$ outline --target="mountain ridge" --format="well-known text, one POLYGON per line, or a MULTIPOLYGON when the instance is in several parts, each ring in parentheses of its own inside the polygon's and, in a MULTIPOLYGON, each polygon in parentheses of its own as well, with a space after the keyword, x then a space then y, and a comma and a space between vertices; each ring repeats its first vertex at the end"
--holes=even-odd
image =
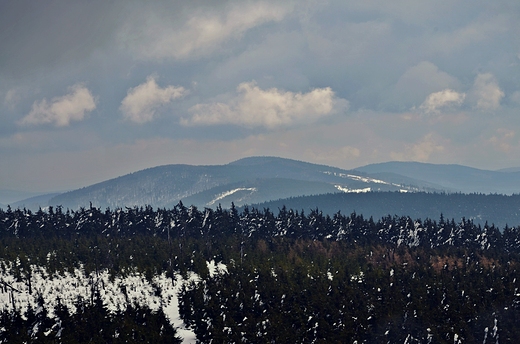
POLYGON ((406 177, 423 180, 460 192, 469 193, 475 192, 488 193, 498 193, 507 194, 520 193, 520 172, 509 172, 485 170, 456 164, 437 164, 413 162, 405 162, 393 161, 382 163, 372 164, 356 168, 355 170, 372 174, 385 173, 395 173, 406 177))
POLYGON ((232 203, 239 206, 293 197, 345 192, 350 193, 373 191, 472 193, 492 193, 509 194, 520 193, 520 172, 506 172, 483 170, 455 164, 431 164, 416 162, 390 162, 366 165, 350 170, 341 169, 337 167, 272 156, 253 156, 242 158, 223 165, 205 165, 171 164, 148 168, 56 195, 44 195, 36 199, 14 202, 15 206, 33 208, 59 205, 67 208, 76 209, 93 205, 103 208, 131 207, 135 206, 172 207, 180 201, 200 207, 210 207, 220 204, 228 208, 232 203))
MULTIPOLYGON (((379 183, 365 173, 353 175, 351 171, 329 166, 309 163, 288 159, 272 157, 252 157, 238 160, 225 165, 202 165, 198 166, 181 164, 165 165, 138 171, 99 183, 65 193, 52 198, 49 203, 75 208, 92 204, 102 207, 118 207, 140 205, 150 205, 158 207, 170 207, 179 201, 200 193, 205 193, 214 188, 221 189, 203 199, 199 197, 195 205, 200 206, 208 206, 216 195, 226 191, 222 187, 228 186, 229 191, 237 188, 248 189, 254 188, 258 180, 264 180, 269 179, 280 183, 272 189, 286 189, 286 195, 278 194, 276 198, 310 194, 329 193, 340 188, 347 189, 363 189, 370 185, 372 189, 385 191, 402 189, 402 185, 396 185, 389 182, 379 183), (321 190, 318 186, 313 192, 298 193, 300 189, 305 188, 301 182, 314 183, 321 183, 321 190), (287 184, 281 181, 286 180, 299 181, 289 190, 287 184)), ((234 202, 243 204, 236 199, 230 199, 226 206, 234 202)), ((274 199, 266 194, 264 200, 274 199)))

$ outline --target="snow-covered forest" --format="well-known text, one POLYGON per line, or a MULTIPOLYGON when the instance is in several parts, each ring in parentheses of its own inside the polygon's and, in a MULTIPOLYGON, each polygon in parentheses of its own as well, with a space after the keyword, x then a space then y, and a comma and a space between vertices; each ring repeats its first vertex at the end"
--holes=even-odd
POLYGON ((394 342, 468 343, 507 342, 520 336, 515 320, 520 318, 519 268, 520 258, 520 228, 477 225, 467 219, 417 219, 387 216, 376 220, 356 214, 327 216, 316 209, 307 214, 282 207, 275 213, 267 209, 200 209, 179 204, 171 209, 154 209, 150 207, 104 210, 94 207, 71 211, 59 207, 35 212, 9 208, 0 211, 0 244, 3 249, 0 258, 0 341, 12 343, 151 342, 275 343, 394 342))

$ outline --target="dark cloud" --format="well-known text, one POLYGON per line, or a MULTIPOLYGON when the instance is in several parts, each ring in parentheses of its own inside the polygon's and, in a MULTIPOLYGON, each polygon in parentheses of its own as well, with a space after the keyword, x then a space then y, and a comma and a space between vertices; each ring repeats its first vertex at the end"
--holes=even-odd
POLYGON ((0 44, 2 48, 2 60, 0 72, 3 77, 17 78, 23 75, 40 72, 44 69, 57 69, 64 65, 75 64, 79 61, 89 57, 99 49, 108 49, 116 28, 120 25, 125 13, 124 8, 118 6, 113 2, 95 0, 86 2, 82 1, 22 1, 3 1, 0 5, 0 44))

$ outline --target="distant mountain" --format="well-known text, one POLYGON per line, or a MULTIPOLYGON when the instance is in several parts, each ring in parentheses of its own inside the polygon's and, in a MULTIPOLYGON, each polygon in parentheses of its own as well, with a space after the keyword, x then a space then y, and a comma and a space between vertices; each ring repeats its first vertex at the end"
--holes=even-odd
POLYGON ((370 174, 362 172, 354 172, 333 167, 274 157, 252 157, 239 160, 226 165, 201 166, 181 165, 166 165, 140 171, 56 196, 49 201, 49 205, 59 205, 74 209, 81 207, 86 207, 90 204, 103 208, 108 207, 113 208, 117 207, 151 205, 155 207, 172 207, 181 200, 188 204, 192 204, 201 207, 221 205, 227 207, 233 202, 237 205, 303 195, 321 194, 335 192, 397 191, 446 191, 430 183, 396 175, 389 175, 384 179, 373 178, 370 174))
POLYGON ((52 198, 57 196, 61 194, 59 193, 49 193, 28 198, 17 202, 11 203, 12 208, 23 208, 35 210, 39 208, 44 208, 48 206, 49 202, 52 198))
POLYGON ((497 170, 499 172, 520 172, 520 167, 514 167, 510 168, 506 168, 497 170))
POLYGON ((454 219, 459 222, 463 217, 477 224, 483 225, 487 222, 503 229, 507 223, 510 227, 520 226, 520 195, 513 195, 509 196, 493 194, 428 193, 370 192, 355 194, 334 194, 296 197, 250 205, 259 209, 268 208, 275 212, 285 206, 288 209, 302 210, 306 213, 317 209, 328 215, 332 216, 339 211, 343 214, 350 214, 354 212, 362 215, 366 218, 372 217, 377 220, 388 215, 407 216, 416 219, 429 219, 438 220, 442 214, 445 219, 454 219))
POLYGON ((0 204, 5 204, 3 205, 12 204, 17 201, 40 195, 42 194, 38 193, 23 191, 7 189, 0 189, 0 204))
POLYGON ((276 199, 306 195, 314 195, 338 192, 338 189, 332 184, 324 182, 308 181, 280 178, 267 178, 261 179, 250 180, 219 186, 196 194, 183 199, 183 203, 190 204, 202 205, 210 207, 218 205, 219 203, 227 206, 232 202, 238 206, 246 204, 262 202, 267 199, 276 199))
POLYGON ((421 181, 426 181, 434 184, 451 191, 467 193, 494 193, 510 195, 520 193, 520 172, 491 171, 478 169, 459 165, 446 165, 411 162, 388 162, 386 163, 373 164, 356 168, 357 171, 368 173, 375 177, 385 178, 389 173, 396 174, 421 181))
POLYGON ((150 205, 154 207, 171 208, 181 200, 187 205, 195 205, 199 207, 214 207, 220 204, 224 207, 229 207, 233 203, 238 206, 294 197, 336 193, 359 193, 381 191, 455 193, 513 194, 520 193, 520 172, 487 171, 458 165, 440 165, 410 162, 392 162, 368 165, 351 170, 346 170, 334 167, 275 157, 250 157, 235 161, 225 165, 167 165, 150 168, 65 193, 52 195, 43 195, 11 203, 11 206, 33 209, 50 205, 73 209, 91 205, 102 208, 112 208, 150 205))

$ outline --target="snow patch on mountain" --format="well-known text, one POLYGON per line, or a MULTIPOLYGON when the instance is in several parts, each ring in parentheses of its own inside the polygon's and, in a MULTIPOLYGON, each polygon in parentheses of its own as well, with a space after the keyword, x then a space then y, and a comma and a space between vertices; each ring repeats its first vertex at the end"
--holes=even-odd
POLYGON ((371 187, 359 189, 351 189, 344 187, 340 185, 335 185, 336 189, 337 189, 342 192, 349 193, 362 193, 369 192, 371 191, 371 187))
POLYGON ((385 181, 368 177, 366 177, 350 174, 341 173, 337 172, 323 171, 324 174, 336 176, 343 178, 350 179, 367 183, 374 183, 388 185, 394 185, 385 181))
POLYGON ((214 199, 206 204, 209 206, 210 206, 214 204, 220 200, 233 194, 239 191, 249 191, 252 193, 257 191, 257 189, 253 187, 249 188, 238 188, 221 193, 214 199))

